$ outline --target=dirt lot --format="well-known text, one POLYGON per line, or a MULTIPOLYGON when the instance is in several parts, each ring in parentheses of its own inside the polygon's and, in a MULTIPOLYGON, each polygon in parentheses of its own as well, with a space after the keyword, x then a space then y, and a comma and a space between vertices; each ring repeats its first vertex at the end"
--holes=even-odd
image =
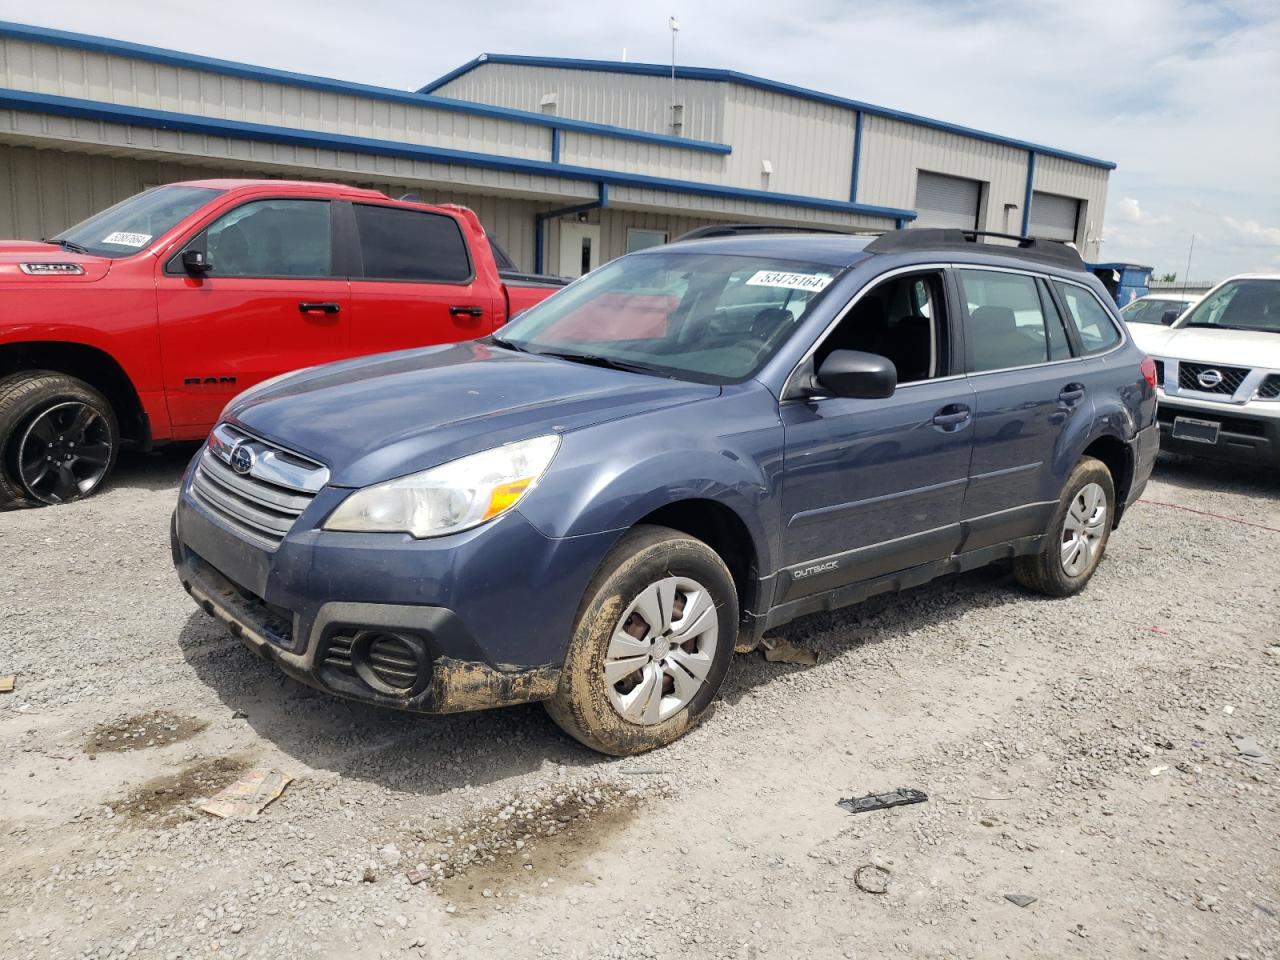
POLYGON ((0 515, 0 676, 17 673, 17 690, 0 694, 0 954, 6 958, 229 957, 1060 957, 1280 958, 1280 765, 1245 758, 1231 737, 1248 736, 1280 763, 1280 478, 1239 469, 1163 460, 1145 498, 1120 528, 1090 589, 1067 602, 1024 595, 1003 568, 977 572, 788 627, 786 638, 823 656, 812 668, 738 657, 714 717, 678 745, 622 762, 595 756, 562 735, 537 706, 435 719, 398 715, 337 701, 288 682, 192 605, 170 572, 166 526, 185 452, 127 461, 106 495, 70 507, 0 515), (251 767, 274 767, 295 778, 281 797, 254 821, 216 820, 193 806, 251 767), (927 790, 928 803, 853 816, 835 806, 836 799, 902 786, 927 790), (429 879, 412 886, 406 875, 422 863, 429 879), (1005 894, 1037 898, 1019 908, 1005 894))

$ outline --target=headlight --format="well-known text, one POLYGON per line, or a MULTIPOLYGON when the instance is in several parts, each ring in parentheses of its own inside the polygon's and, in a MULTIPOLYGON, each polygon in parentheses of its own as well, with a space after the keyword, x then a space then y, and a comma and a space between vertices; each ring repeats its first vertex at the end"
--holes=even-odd
POLYGON ((559 435, 548 435, 490 449, 393 481, 356 491, 343 501, 323 525, 326 530, 407 533, 418 539, 460 532, 491 520, 515 506, 535 485, 549 465, 560 443, 559 435))

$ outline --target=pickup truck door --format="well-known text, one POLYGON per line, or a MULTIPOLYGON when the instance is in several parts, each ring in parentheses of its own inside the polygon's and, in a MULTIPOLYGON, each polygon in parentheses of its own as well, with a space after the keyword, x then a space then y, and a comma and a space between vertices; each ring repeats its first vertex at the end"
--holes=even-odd
POLYGON ((493 262, 476 263, 489 250, 473 251, 459 221, 446 214, 364 202, 338 205, 351 230, 352 348, 359 355, 469 340, 488 334, 506 318, 495 313, 495 294, 502 295, 493 262))
POLYGON ((332 207, 327 199, 253 198, 222 213, 202 228, 156 269, 160 340, 167 405, 178 439, 202 436, 214 423, 223 406, 236 394, 273 375, 349 357, 349 283, 334 274, 332 207), (191 249, 203 253, 210 269, 203 273, 191 273, 182 266, 182 253, 191 249))
POLYGON ((961 541, 960 509, 968 479, 973 440, 973 391, 966 377, 960 375, 958 330, 948 323, 945 269, 938 268, 905 271, 879 282, 856 301, 814 354, 818 364, 833 349, 853 349, 889 357, 898 369, 901 382, 892 396, 883 399, 823 398, 786 400, 779 404, 785 439, 782 525, 783 565, 773 602, 783 603, 949 556, 961 541))

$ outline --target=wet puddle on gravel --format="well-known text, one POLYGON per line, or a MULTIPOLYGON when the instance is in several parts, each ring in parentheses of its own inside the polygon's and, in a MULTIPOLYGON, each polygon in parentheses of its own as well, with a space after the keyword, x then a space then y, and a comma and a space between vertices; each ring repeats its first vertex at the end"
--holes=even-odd
POLYGON ((148 713, 116 720, 99 725, 90 735, 83 748, 87 754, 94 755, 103 753, 120 752, 163 746, 187 740, 203 731, 208 726, 206 722, 164 711, 153 711, 148 713))
POLYGON ((233 756, 205 759, 188 765, 177 773, 153 778, 140 785, 122 799, 109 804, 114 814, 138 825, 148 827, 171 826, 185 819, 201 816, 191 805, 192 800, 208 798, 234 781, 250 764, 245 758, 233 756))
POLYGON ((633 820, 644 800, 636 790, 605 783, 561 787, 523 798, 474 816, 461 824, 424 829, 405 845, 404 868, 413 871, 425 864, 427 877, 420 885, 436 892, 462 914, 538 892, 546 882, 548 893, 567 881, 586 878, 581 865, 591 854, 603 848, 633 820))

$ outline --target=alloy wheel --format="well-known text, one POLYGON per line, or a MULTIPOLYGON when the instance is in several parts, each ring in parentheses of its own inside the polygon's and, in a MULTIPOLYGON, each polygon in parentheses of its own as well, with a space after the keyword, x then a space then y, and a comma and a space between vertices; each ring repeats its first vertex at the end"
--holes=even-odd
POLYGON ((35 499, 48 504, 64 503, 84 497, 93 492, 105 476, 113 454, 109 427, 104 417, 91 406, 79 401, 68 401, 50 406, 36 415, 24 433, 17 449, 18 475, 26 491, 35 499))
POLYGON ((1082 487, 1073 498, 1064 521, 1060 546, 1063 570, 1069 576, 1076 577, 1089 570, 1098 555, 1106 528, 1109 513, 1106 494, 1101 485, 1093 482, 1082 487))
POLYGON ((713 665, 718 638, 719 617, 712 597, 703 585, 686 577, 668 577, 647 586, 628 606, 615 626, 605 656, 603 669, 610 702, 620 717, 635 724, 650 725, 662 722, 685 708, 701 689, 713 665))

